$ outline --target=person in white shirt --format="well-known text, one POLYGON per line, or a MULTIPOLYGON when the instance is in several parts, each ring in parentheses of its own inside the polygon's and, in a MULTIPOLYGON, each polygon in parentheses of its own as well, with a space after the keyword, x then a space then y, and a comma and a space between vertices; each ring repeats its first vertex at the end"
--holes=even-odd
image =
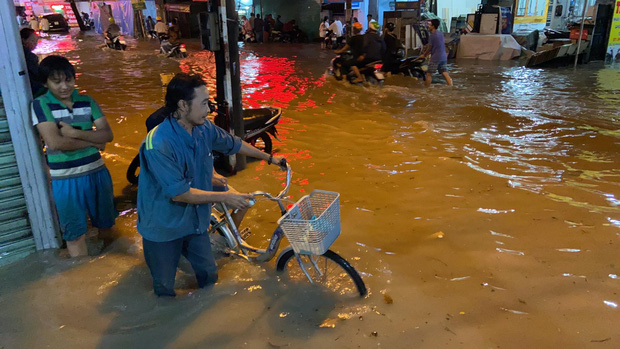
POLYGON ((157 22, 155 25, 154 29, 156 33, 160 39, 161 41, 161 35, 167 35, 168 31, 168 27, 164 22, 163 24, 162 18, 158 16, 159 17, 156 17, 157 22))
POLYGON ((40 30, 44 32, 45 33, 47 33, 49 30, 50 25, 49 24, 49 20, 45 17, 41 17, 41 19, 39 25, 40 30))
POLYGON ((339 18, 336 17, 334 21, 328 28, 328 30, 333 32, 337 39, 337 44, 338 48, 342 43, 343 37, 343 26, 339 18))
POLYGON ((30 28, 36 31, 40 30, 39 29, 39 23, 34 15, 32 15, 29 22, 30 28))
POLYGON ((328 17, 326 16, 325 16, 319 27, 319 35, 322 40, 321 41, 321 48, 324 49, 326 48, 326 41, 327 33, 329 25, 328 17))

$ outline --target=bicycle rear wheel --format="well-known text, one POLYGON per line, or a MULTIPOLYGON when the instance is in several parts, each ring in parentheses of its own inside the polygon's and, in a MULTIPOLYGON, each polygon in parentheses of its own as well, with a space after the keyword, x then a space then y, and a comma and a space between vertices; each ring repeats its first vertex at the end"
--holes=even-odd
MULTIPOLYGON (((304 265, 303 267, 311 278, 313 283, 338 294, 343 295, 358 295, 362 297, 366 295, 367 291, 365 284, 359 274, 346 260, 336 253, 328 249, 323 255, 299 255, 304 265)), ((277 271, 281 272, 285 271, 290 279, 294 281, 309 281, 295 257, 293 249, 289 249, 280 256, 277 262, 277 271)))

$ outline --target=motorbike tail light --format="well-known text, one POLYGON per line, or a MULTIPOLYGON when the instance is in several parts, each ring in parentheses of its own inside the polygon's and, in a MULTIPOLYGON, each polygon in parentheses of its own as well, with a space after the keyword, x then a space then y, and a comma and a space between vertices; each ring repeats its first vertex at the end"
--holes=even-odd
POLYGON ((35 33, 37 36, 40 35, 40 31, 35 31, 35 33))
POLYGON ((185 48, 185 44, 181 44, 180 47, 181 48, 185 48))
POLYGON ((374 68, 377 69, 381 69, 382 68, 382 64, 375 64, 374 68))

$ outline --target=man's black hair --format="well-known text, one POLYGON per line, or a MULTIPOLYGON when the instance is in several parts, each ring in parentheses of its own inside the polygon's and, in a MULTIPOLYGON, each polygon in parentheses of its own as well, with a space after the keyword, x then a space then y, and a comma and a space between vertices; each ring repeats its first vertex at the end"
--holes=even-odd
POLYGON ((63 75, 67 78, 71 77, 75 78, 76 74, 73 66, 65 57, 54 55, 52 55, 47 57, 42 60, 39 66, 39 77, 42 82, 46 82, 50 76, 59 75, 63 75))
POLYGON ((35 30, 34 30, 30 28, 24 28, 20 30, 20 36, 22 41, 26 41, 31 35, 36 33, 35 30))
POLYGON ((174 77, 168 84, 165 99, 166 110, 170 113, 175 112, 178 108, 178 103, 180 100, 184 100, 188 103, 192 101, 195 96, 195 88, 202 86, 206 86, 206 83, 201 76, 196 74, 192 75, 185 73, 177 73, 174 77))
POLYGON ((434 27, 438 30, 440 26, 440 22, 439 19, 434 18, 436 19, 431 19, 431 22, 434 27))

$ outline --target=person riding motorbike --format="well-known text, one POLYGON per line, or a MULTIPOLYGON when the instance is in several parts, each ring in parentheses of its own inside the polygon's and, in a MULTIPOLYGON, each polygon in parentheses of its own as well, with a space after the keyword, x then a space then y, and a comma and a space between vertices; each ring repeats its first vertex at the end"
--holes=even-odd
POLYGON ((357 79, 353 81, 354 83, 359 82, 363 82, 364 79, 360 72, 359 67, 363 67, 364 53, 363 49, 364 47, 364 36, 360 34, 363 28, 360 22, 358 22, 353 24, 353 36, 349 39, 344 47, 338 50, 333 51, 337 54, 340 54, 350 50, 353 58, 343 62, 343 68, 347 69, 351 69, 356 75, 357 79))
POLYGON ((386 25, 384 40, 386 47, 386 52, 383 58, 383 62, 382 71, 392 73, 396 73, 398 66, 398 50, 402 48, 402 44, 399 40, 394 33, 395 26, 394 23, 388 22, 386 25))
POLYGON ((160 39, 161 42, 161 35, 167 35, 168 31, 168 26, 164 23, 163 22, 161 17, 157 15, 156 19, 157 23, 155 25, 154 29, 157 35, 160 39))
POLYGON ((161 46, 166 53, 170 53, 173 48, 181 44, 180 39, 180 30, 178 24, 178 18, 173 18, 171 25, 168 29, 168 33, 167 37, 162 38, 161 46))
POLYGON ((382 57, 386 50, 386 45, 382 38, 379 36, 378 32, 380 25, 374 20, 370 22, 369 27, 365 34, 363 35, 364 39, 364 45, 363 49, 364 53, 364 60, 365 64, 367 64, 376 61, 380 61, 382 57))
POLYGON ((120 36, 121 32, 121 31, 120 27, 116 24, 114 18, 110 16, 109 21, 109 25, 104 34, 105 38, 110 42, 113 43, 113 42, 116 37, 120 36))

